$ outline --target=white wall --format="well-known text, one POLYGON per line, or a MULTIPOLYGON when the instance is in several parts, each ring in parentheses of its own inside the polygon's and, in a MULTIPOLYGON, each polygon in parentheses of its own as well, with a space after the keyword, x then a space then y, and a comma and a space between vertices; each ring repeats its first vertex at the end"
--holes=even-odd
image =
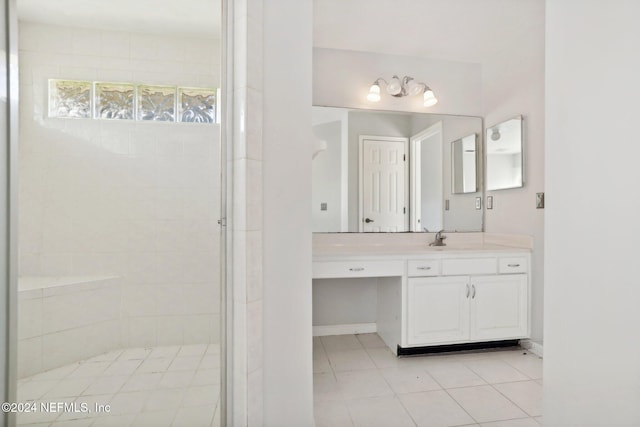
POLYGON ((342 229, 342 203, 343 187, 342 178, 343 124, 342 120, 313 125, 313 135, 327 143, 326 149, 322 151, 313 159, 312 166, 312 223, 314 232, 328 232, 342 229), (326 210, 320 209, 323 203, 327 203, 326 210))
POLYGON ((640 199, 635 189, 626 184, 640 182, 640 170, 637 165, 640 148, 636 137, 639 110, 637 101, 640 96, 640 57, 638 53, 640 3, 633 1, 602 2, 601 1, 547 1, 546 100, 546 150, 547 204, 545 219, 545 316, 544 425, 553 427, 640 426, 640 341, 638 337, 640 288, 638 284, 638 242, 640 238, 640 199))
POLYGON ((485 194, 493 197, 493 210, 485 210, 485 231, 495 233, 510 233, 530 235, 535 239, 532 260, 532 339, 540 343, 543 338, 543 322, 544 222, 543 218, 544 210, 536 209, 535 200, 535 193, 545 191, 544 154, 545 145, 544 134, 544 5, 541 1, 537 13, 531 15, 531 19, 540 22, 537 26, 515 38, 490 60, 484 63, 482 68, 483 114, 486 128, 520 114, 524 116, 524 188, 489 192, 485 194))
POLYGON ((318 279, 313 281, 313 325, 317 326, 364 323, 375 323, 377 319, 378 285, 376 279, 318 279))
POLYGON ((276 0, 263 3, 264 15, 262 44, 264 49, 263 99, 262 106, 264 112, 263 139, 263 192, 264 328, 264 425, 268 427, 313 427, 312 352, 311 232, 311 148, 312 0, 276 0))
POLYGON ((219 229, 218 225, 220 184, 219 126, 175 123, 151 123, 89 119, 49 119, 46 114, 47 78, 60 78, 211 87, 219 85, 219 48, 216 40, 199 39, 59 27, 22 22, 20 26, 20 82, 21 86, 20 149, 20 271, 22 275, 115 275, 123 277, 122 304, 122 346, 144 346, 219 341, 219 229))
POLYGON ((313 105, 371 109, 481 116, 481 69, 480 64, 433 60, 413 57, 329 49, 313 48, 313 105), (366 99, 370 86, 377 78, 381 77, 388 81, 395 74, 401 76, 408 75, 431 86, 439 100, 438 104, 427 109, 423 105, 421 96, 397 98, 387 95, 382 87, 382 98, 380 102, 370 103, 366 99))

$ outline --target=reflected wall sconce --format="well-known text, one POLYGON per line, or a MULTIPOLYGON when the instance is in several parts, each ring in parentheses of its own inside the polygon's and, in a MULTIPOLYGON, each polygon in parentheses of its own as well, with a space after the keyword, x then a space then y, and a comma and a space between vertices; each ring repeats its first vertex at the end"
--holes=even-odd
POLYGON ((401 79, 396 75, 394 75, 389 82, 381 78, 376 79, 372 85, 367 96, 367 100, 371 102, 378 102, 381 98, 380 82, 385 83, 387 93, 395 97, 414 96, 422 94, 423 96, 423 103, 425 107, 430 107, 436 104, 438 101, 433 92, 425 83, 418 82, 413 78, 409 76, 405 76, 401 79))

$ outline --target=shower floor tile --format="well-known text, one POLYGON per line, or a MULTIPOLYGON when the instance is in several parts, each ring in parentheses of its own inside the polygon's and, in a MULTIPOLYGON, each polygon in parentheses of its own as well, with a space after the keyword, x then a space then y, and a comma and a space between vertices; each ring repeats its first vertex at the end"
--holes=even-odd
POLYGON ((36 402, 35 412, 18 414, 18 426, 26 427, 33 425, 45 427, 82 426, 95 427, 99 426, 138 427, 152 426, 185 427, 200 426, 219 427, 220 365, 220 349, 218 345, 186 345, 180 346, 145 348, 133 348, 114 351, 22 379, 18 382, 18 402, 36 402), (110 412, 96 410, 110 405, 110 412), (44 404, 51 410, 43 411, 44 404))

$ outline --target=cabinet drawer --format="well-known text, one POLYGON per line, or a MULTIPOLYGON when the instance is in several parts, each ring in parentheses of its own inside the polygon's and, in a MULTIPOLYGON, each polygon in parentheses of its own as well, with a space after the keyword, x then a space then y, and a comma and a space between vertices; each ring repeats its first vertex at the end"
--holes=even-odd
POLYGON ((482 274, 496 274, 497 270, 497 258, 468 258, 466 259, 448 259, 442 260, 442 275, 459 275, 482 274))
POLYGON ((340 278, 363 277, 381 277, 402 276, 404 272, 404 261, 344 261, 328 261, 324 262, 313 262, 313 278, 340 278))
POLYGON ((440 264, 439 260, 426 260, 422 261, 418 260, 408 260, 408 277, 416 277, 439 276, 440 264))
POLYGON ((526 257, 510 257, 506 258, 499 258, 499 265, 498 269, 500 274, 517 273, 523 273, 527 271, 528 266, 526 257))

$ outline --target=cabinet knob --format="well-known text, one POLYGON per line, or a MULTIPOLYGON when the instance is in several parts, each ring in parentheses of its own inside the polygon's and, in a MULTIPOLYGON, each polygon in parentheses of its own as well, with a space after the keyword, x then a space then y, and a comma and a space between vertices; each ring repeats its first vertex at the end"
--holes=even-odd
POLYGON ((362 267, 355 267, 353 268, 349 268, 350 271, 359 272, 359 271, 363 271, 365 269, 362 267))
POLYGON ((474 299, 476 295, 476 290, 475 285, 472 285, 472 299, 474 299))
POLYGON ((466 284, 466 288, 467 290, 466 294, 466 298, 469 298, 470 293, 470 289, 469 284, 466 284))
POLYGON ((366 223, 371 223, 375 221, 369 218, 365 218, 364 221, 366 223))
POLYGON ((517 263, 511 263, 513 264, 508 264, 508 267, 518 267, 521 265, 517 263))

